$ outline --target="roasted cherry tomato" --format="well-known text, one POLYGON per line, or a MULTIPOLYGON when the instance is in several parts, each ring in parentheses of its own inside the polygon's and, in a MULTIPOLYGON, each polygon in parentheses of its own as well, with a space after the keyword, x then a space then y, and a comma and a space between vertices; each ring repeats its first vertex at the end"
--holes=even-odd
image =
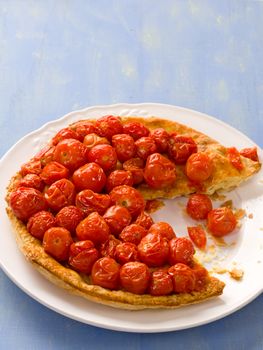
POLYGON ((104 242, 109 238, 110 230, 106 222, 97 212, 93 212, 87 217, 79 223, 76 229, 76 234, 78 239, 81 240, 90 240, 96 245, 104 242))
POLYGON ((50 227, 45 233, 43 239, 43 247, 46 253, 50 254, 53 257, 58 261, 64 261, 68 260, 69 256, 69 252, 70 246, 73 242, 73 240, 69 231, 64 228, 60 227, 50 227))
POLYGON ((182 263, 177 263, 169 268, 168 270, 168 274, 172 277, 173 283, 173 288, 175 293, 188 293, 192 292, 195 288, 196 282, 195 275, 192 269, 188 266, 182 263))
POLYGON ((70 128, 76 132, 82 140, 83 140, 86 135, 93 133, 97 132, 96 131, 95 125, 91 122, 87 120, 83 120, 74 123, 70 125, 70 128))
POLYGON ((115 257, 118 263, 119 262, 121 264, 125 264, 125 263, 133 261, 137 261, 139 260, 139 256, 138 252, 137 247, 135 244, 128 242, 123 242, 118 245, 117 246, 115 252, 115 257))
POLYGON ((144 211, 145 203, 144 199, 141 194, 141 193, 132 187, 125 185, 121 186, 117 186, 110 192, 110 196, 113 203, 127 208, 132 216, 132 217, 136 217, 143 209, 144 211))
POLYGON ((129 262, 123 265, 120 270, 120 282, 122 287, 127 291, 136 294, 144 294, 146 291, 148 287, 150 280, 150 271, 148 267, 143 263, 136 261, 134 262, 129 262))
POLYGON ((39 175, 33 174, 27 174, 20 180, 18 186, 21 187, 28 187, 38 189, 36 190, 42 191, 44 188, 44 183, 42 180, 39 175))
POLYGON ((209 230, 215 236, 221 237, 230 233, 234 230, 237 224, 237 221, 235 216, 230 208, 225 207, 221 207, 221 208, 214 209, 209 212, 207 218, 207 226, 209 230))
POLYGON ((122 162, 134 157, 136 153, 136 149, 134 140, 131 135, 123 134, 117 134, 112 137, 112 144, 116 152, 118 160, 122 162))
POLYGON ((91 133, 91 134, 86 135, 83 142, 85 146, 86 146, 88 150, 90 150, 94 147, 98 145, 107 144, 109 144, 110 143, 107 138, 103 137, 100 136, 95 133, 91 133))
POLYGON ((99 136, 105 137, 110 140, 111 140, 112 136, 116 134, 120 134, 123 133, 123 128, 122 123, 120 117, 116 116, 109 115, 99 118, 96 122, 96 126, 97 132, 99 136))
POLYGON ((113 258, 107 257, 102 257, 93 264, 91 275, 92 281, 93 284, 98 285, 105 288, 112 289, 118 289, 119 283, 120 266, 113 258))
POLYGON ((176 179, 176 172, 175 165, 168 159, 158 153, 154 153, 148 157, 144 171, 144 178, 147 184, 154 189, 158 189, 167 187, 173 185, 176 179))
POLYGON ((136 151, 136 153, 138 157, 144 159, 142 160, 146 160, 148 156, 156 152, 157 150, 157 148, 154 139, 150 137, 142 137, 135 141, 136 151))
POLYGON ((87 161, 88 154, 88 150, 86 146, 82 143, 79 141, 75 139, 65 139, 58 143, 55 148, 53 156, 53 160, 59 162, 71 171, 75 170, 86 163, 87 161))
POLYGON ((72 206, 68 206, 64 207, 57 213, 56 218, 56 222, 57 226, 63 227, 70 231, 70 232, 74 233, 77 226, 83 218, 83 213, 80 209, 75 206, 71 205, 72 206))
POLYGON ((257 148, 255 147, 251 147, 253 148, 245 148, 241 150, 240 151, 240 155, 246 158, 248 158, 254 161, 257 161, 258 163, 259 160, 257 152, 257 148))
POLYGON ((41 179, 47 184, 50 185, 54 182, 61 179, 70 177, 69 176, 69 171, 66 167, 59 163, 54 161, 51 161, 44 167, 40 175, 41 179))
POLYGON ((173 291, 173 280, 171 276, 167 271, 163 270, 157 270, 152 273, 151 278, 149 289, 150 294, 154 296, 168 295, 172 293, 173 291))
POLYGON ((169 250, 169 245, 167 239, 162 236, 161 234, 157 233, 148 233, 145 237, 144 236, 138 246, 138 249, 141 261, 148 265, 150 267, 156 267, 164 265, 168 260, 169 250))
POLYGON ((104 171, 108 171, 114 169, 116 165, 117 161, 117 155, 114 148, 110 145, 104 144, 100 145, 97 145, 92 148, 89 152, 88 156, 88 160, 89 162, 93 162, 99 165, 104 171))
POLYGON ((75 188, 74 184, 70 181, 66 179, 62 179, 53 183, 46 191, 44 195, 47 202, 50 208, 55 211, 59 211, 61 209, 66 206, 73 205, 75 200, 75 194, 76 196, 75 188))
POLYGON ((142 137, 144 137, 148 136, 150 132, 148 128, 143 125, 142 123, 136 122, 129 122, 123 125, 123 132, 126 134, 128 134, 133 137, 134 140, 136 140, 142 137))
POLYGON ((240 154, 236 148, 235 147, 231 147, 227 149, 227 152, 229 160, 234 167, 238 170, 241 171, 244 167, 244 166, 241 159, 240 154))
POLYGON ((213 170, 213 166, 212 162, 210 158, 206 153, 202 152, 198 152, 191 155, 188 159, 186 163, 186 174, 188 178, 194 182, 200 183, 208 179, 211 175, 213 170))
POLYGON ((158 233, 162 236, 168 240, 172 240, 171 239, 176 237, 176 235, 173 229, 170 224, 169 224, 165 222, 156 222, 158 223, 154 223, 149 229, 148 233, 158 233))
POLYGON ((47 209, 47 205, 46 201, 41 192, 33 188, 24 187, 20 187, 13 191, 10 195, 9 200, 10 206, 13 212, 17 218, 23 221, 28 220, 31 216, 40 211, 47 209))
POLYGON ((39 175, 41 173, 42 169, 40 160, 32 160, 22 165, 20 171, 21 175, 24 176, 28 174, 34 174, 39 175))
POLYGON ((67 139, 72 139, 81 140, 80 136, 73 130, 69 128, 63 128, 53 137, 52 142, 53 145, 57 145, 60 141, 67 139))
POLYGON ((124 228, 119 236, 120 239, 122 239, 122 241, 127 242, 134 243, 132 244, 138 245, 143 237, 146 236, 147 232, 147 230, 143 227, 137 224, 132 224, 130 225, 129 225, 124 228))
POLYGON ((208 214, 212 209, 212 202, 210 198, 207 195, 203 194, 191 194, 189 198, 187 203, 186 210, 190 217, 196 220, 199 220, 206 219, 208 214))
POLYGON ((177 238, 173 238, 173 239, 169 241, 169 261, 171 265, 173 265, 177 263, 189 264, 192 262, 195 251, 193 244, 188 238, 183 237, 179 237, 177 238))
POLYGON ((95 248, 93 243, 89 240, 85 240, 87 241, 79 241, 71 244, 70 249, 69 260, 69 264, 76 270, 85 274, 90 274, 92 269, 93 264, 97 261, 99 257, 99 253, 97 249, 95 248))
POLYGON ((49 212, 44 210, 38 212, 29 218, 29 219, 27 223, 27 229, 30 234, 40 240, 42 240, 45 232, 50 228, 56 225, 56 221, 54 216, 49 212))
POLYGON ((188 234, 191 240, 198 248, 203 249, 205 248, 207 239, 206 238, 206 234, 202 226, 196 226, 192 227, 188 227, 187 226, 188 234))
POLYGON ((167 151, 169 138, 170 136, 168 132, 162 128, 156 128, 151 132, 151 136, 155 142, 157 148, 157 152, 160 153, 164 153, 167 151))
POLYGON ((115 237, 116 236, 110 235, 108 240, 101 244, 100 251, 101 256, 108 256, 114 258, 115 258, 116 247, 122 242, 115 237))
POLYGON ((111 200, 109 195, 105 194, 101 194, 93 192, 92 190, 87 189, 82 191, 77 194, 75 202, 77 207, 82 210, 82 211, 85 215, 89 215, 91 213, 95 211, 102 215, 104 214, 106 210, 111 204, 111 200))
POLYGON ((110 192, 113 188, 118 186, 125 185, 132 186, 133 184, 133 177, 131 172, 130 171, 122 170, 115 170, 110 173, 107 179, 106 186, 107 193, 108 192, 110 192))
POLYGON ((101 192, 106 183, 106 176, 103 170, 98 164, 94 163, 87 163, 81 167, 76 170, 73 174, 73 175, 72 179, 78 190, 90 189, 91 190, 95 192, 101 192))
POLYGON ((45 147, 34 157, 35 159, 40 161, 41 162, 41 166, 43 167, 49 163, 49 162, 53 161, 53 156, 55 148, 55 146, 48 145, 45 147))
POLYGON ((128 209, 122 206, 118 205, 115 205, 108 208, 103 216, 104 219, 108 225, 110 229, 110 231, 113 235, 117 236, 124 228, 125 227, 130 224, 131 220, 131 215, 128 209))
POLYGON ((143 211, 138 215, 138 216, 135 222, 135 224, 137 224, 143 227, 147 230, 152 226, 154 222, 150 215, 147 212, 143 211))
POLYGON ((209 277, 208 272, 204 267, 196 263, 192 266, 192 271, 194 272, 195 276, 195 290, 198 291, 202 290, 205 286, 207 282, 209 277))
POLYGON ((144 181, 144 174, 143 170, 144 166, 144 161, 140 158, 131 158, 123 163, 123 169, 131 172, 133 177, 133 181, 134 185, 137 185, 144 181))
POLYGON ((190 137, 179 135, 173 134, 169 136, 168 145, 168 153, 175 163, 176 164, 185 164, 190 155, 196 152, 197 152, 197 146, 194 140, 190 137))

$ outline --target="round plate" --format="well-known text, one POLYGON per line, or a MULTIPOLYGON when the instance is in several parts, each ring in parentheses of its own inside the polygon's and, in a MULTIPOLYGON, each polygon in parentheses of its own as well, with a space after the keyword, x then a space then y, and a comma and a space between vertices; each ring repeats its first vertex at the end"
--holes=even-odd
MULTIPOLYGON (((235 267, 244 271, 243 281, 237 281, 229 277, 228 272, 218 276, 227 283, 222 296, 202 303, 173 310, 155 310, 129 311, 116 309, 90 302, 82 298, 74 296, 52 284, 36 271, 26 260, 18 248, 13 235, 11 225, 5 212, 5 191, 10 178, 17 172, 21 164, 27 161, 60 129, 77 120, 109 114, 147 117, 156 116, 174 120, 192 127, 216 139, 226 146, 234 146, 238 148, 256 146, 252 141, 235 129, 216 119, 198 112, 174 106, 158 104, 120 104, 106 106, 97 106, 70 113, 60 119, 51 122, 24 137, 10 149, 0 162, 1 185, 0 189, 1 200, 0 263, 5 273, 24 291, 36 300, 53 310, 70 318, 92 325, 115 330, 133 332, 162 332, 183 329, 200 325, 219 319, 239 309, 251 301, 262 292, 262 279, 258 278, 263 272, 262 256, 263 242, 263 218, 262 214, 263 196, 263 184, 262 171, 234 191, 227 194, 227 199, 232 199, 236 207, 245 209, 247 214, 251 214, 242 219, 242 226, 229 236, 226 247, 209 242, 209 253, 204 257, 201 253, 197 253, 200 258, 204 258, 209 268, 229 269, 235 267)), ((181 198, 164 202, 166 206, 153 215, 155 220, 168 221, 179 235, 186 235, 186 226, 192 224, 191 219, 182 214, 186 199, 181 198)), ((214 206, 221 205, 218 200, 214 206)))

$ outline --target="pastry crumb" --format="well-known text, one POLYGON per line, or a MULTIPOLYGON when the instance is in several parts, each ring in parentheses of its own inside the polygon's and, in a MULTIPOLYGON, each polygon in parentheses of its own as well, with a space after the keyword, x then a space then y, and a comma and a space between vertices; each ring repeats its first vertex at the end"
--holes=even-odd
POLYGON ((249 213, 251 214, 248 214, 248 218, 251 219, 253 219, 253 213, 249 213))
POLYGON ((243 278, 244 272, 242 269, 233 268, 233 269, 228 271, 230 275, 230 277, 236 280, 241 280, 243 278))

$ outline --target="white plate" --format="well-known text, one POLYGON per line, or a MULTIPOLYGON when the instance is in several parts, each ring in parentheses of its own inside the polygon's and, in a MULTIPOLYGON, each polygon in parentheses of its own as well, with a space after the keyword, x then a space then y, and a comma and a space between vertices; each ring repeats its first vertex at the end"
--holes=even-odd
MULTIPOLYGON (((243 269, 245 274, 241 283, 231 279, 226 273, 219 277, 226 282, 226 287, 222 296, 203 303, 174 310, 146 310, 134 312, 114 309, 87 301, 79 297, 73 296, 52 284, 39 274, 24 258, 17 247, 11 227, 5 212, 5 189, 11 176, 18 170, 20 164, 27 161, 31 157, 60 129, 72 122, 84 118, 101 116, 106 114, 148 116, 157 116, 178 121, 206 133, 229 147, 234 145, 238 148, 254 146, 254 143, 238 131, 220 121, 206 115, 190 110, 174 106, 157 104, 138 104, 134 105, 120 104, 114 105, 93 107, 71 113, 58 120, 49 123, 24 137, 10 149, 0 162, 1 185, 0 190, 1 198, 0 262, 3 270, 20 288, 32 297, 49 308, 70 318, 92 325, 115 330, 133 332, 162 332, 183 329, 200 325, 219 319, 239 309, 251 301, 262 292, 262 284, 263 264, 262 260, 263 246, 263 217, 262 213, 263 201, 263 180, 262 171, 238 189, 228 195, 238 207, 242 207, 248 213, 253 213, 253 219, 246 218, 242 220, 242 226, 239 231, 230 235, 229 240, 237 244, 220 251, 223 255, 212 260, 212 264, 218 263, 225 267, 236 266, 243 269)), ((182 214, 182 205, 184 199, 166 201, 166 207, 154 215, 156 220, 161 218, 171 223, 178 234, 186 234, 186 224, 190 220, 182 214)))

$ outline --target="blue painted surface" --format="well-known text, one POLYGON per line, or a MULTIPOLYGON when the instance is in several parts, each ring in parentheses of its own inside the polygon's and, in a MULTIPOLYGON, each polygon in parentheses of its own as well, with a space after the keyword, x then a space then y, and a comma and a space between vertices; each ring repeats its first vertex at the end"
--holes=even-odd
MULTIPOLYGON (((30 1, 0 0, 0 127, 1 133, 0 156, 4 154, 19 138, 47 122, 73 110, 92 105, 122 102, 157 102, 173 104, 198 110, 207 113, 227 122, 246 134, 262 147, 263 117, 263 2, 239 0, 172 0, 156 1, 138 0, 86 1, 46 0, 30 1)), ((113 332, 81 324, 54 313, 30 298, 17 288, 4 274, 0 271, 0 349, 124 349, 153 349, 263 349, 262 321, 263 297, 259 297, 249 305, 232 315, 213 323, 192 329, 164 334, 133 334, 113 332)))

